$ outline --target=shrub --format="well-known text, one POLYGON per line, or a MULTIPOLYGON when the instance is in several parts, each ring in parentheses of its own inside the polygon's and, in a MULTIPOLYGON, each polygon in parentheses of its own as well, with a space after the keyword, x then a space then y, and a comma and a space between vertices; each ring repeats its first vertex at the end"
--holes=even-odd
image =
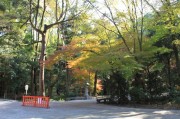
POLYGON ((142 88, 134 87, 130 89, 131 101, 134 101, 138 103, 143 103, 145 101, 146 97, 146 96, 142 88))
POLYGON ((174 99, 175 104, 176 104, 180 105, 180 96, 175 98, 174 99))

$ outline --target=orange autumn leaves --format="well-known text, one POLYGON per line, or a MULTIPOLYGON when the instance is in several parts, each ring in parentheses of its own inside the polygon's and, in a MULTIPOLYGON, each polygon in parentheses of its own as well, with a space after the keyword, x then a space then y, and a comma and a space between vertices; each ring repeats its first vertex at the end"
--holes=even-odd
POLYGON ((60 50, 55 51, 54 54, 49 55, 46 60, 45 63, 46 68, 50 69, 53 65, 54 64, 61 60, 64 60, 68 62, 69 66, 69 68, 82 67, 84 67, 82 61, 89 57, 89 54, 93 52, 97 53, 101 50, 100 49, 98 45, 98 38, 92 35, 88 35, 90 36, 80 37, 76 37, 73 39, 72 40, 70 44, 64 46, 60 46, 59 49, 60 50))

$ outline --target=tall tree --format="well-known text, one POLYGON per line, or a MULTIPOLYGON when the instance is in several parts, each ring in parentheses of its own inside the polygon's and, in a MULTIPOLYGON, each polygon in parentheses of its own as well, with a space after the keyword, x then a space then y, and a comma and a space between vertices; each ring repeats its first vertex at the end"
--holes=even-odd
POLYGON ((56 26, 56 27, 60 25, 62 26, 62 24, 68 21, 70 21, 74 19, 79 15, 81 11, 77 13, 74 14, 73 10, 76 9, 77 6, 74 7, 74 5, 71 1, 67 0, 61 0, 63 1, 55 0, 51 1, 47 0, 43 0, 43 1, 38 0, 34 1, 30 0, 29 3, 30 7, 29 8, 29 19, 31 26, 34 30, 40 34, 41 38, 41 52, 39 60, 40 66, 40 72, 39 89, 40 95, 46 96, 45 95, 44 76, 44 70, 45 66, 44 62, 45 60, 46 50, 47 34, 48 30, 56 26), (38 17, 38 19, 36 24, 33 22, 35 17, 38 17), (54 7, 55 5, 55 9, 54 7), (53 19, 55 20, 52 20, 53 19))

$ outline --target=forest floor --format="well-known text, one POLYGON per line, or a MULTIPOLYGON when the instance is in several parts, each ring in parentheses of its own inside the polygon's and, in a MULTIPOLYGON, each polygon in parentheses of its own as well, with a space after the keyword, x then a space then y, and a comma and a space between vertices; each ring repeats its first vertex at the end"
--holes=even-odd
POLYGON ((137 108, 133 108, 118 106, 109 105, 101 104, 97 104, 95 100, 94 99, 92 100, 78 100, 62 102, 50 102, 50 108, 46 109, 47 108, 39 108, 24 106, 22 106, 22 102, 15 101, 11 100, 0 100, 0 119, 14 119, 12 118, 21 119, 180 119, 180 110, 173 110, 157 109, 137 108))

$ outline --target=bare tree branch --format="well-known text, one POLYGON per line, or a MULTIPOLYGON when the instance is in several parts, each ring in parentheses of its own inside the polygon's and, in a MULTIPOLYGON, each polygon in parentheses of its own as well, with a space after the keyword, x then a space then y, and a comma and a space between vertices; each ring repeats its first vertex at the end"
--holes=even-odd
POLYGON ((112 22, 116 28, 116 29, 118 33, 121 37, 123 41, 123 42, 125 45, 128 51, 131 53, 131 52, 126 42, 126 41, 118 27, 115 21, 114 22, 114 17, 111 9, 106 0, 105 1, 106 7, 107 7, 109 11, 111 16, 112 22))
MULTIPOLYGON (((43 12, 40 23, 40 29, 42 27, 44 19, 44 15, 46 10, 46 0, 44 0, 43 8, 43 12)), ((45 27, 44 30, 46 30, 45 27)))
POLYGON ((117 31, 119 36, 121 36, 122 39, 124 44, 125 44, 126 48, 128 51, 128 52, 132 53, 131 52, 126 42, 126 41, 118 27, 115 21, 114 22, 114 17, 112 13, 112 11, 108 4, 106 0, 105 1, 106 6, 108 9, 110 13, 111 17, 111 18, 105 14, 101 12, 98 8, 93 5, 91 1, 87 0, 88 4, 89 2, 92 7, 93 7, 100 13, 108 19, 113 23, 117 31))
POLYGON ((101 55, 93 50, 85 49, 82 51, 85 51, 90 52, 98 55, 101 55))
POLYGON ((64 0, 62 0, 62 7, 61 5, 62 9, 61 7, 62 11, 58 19, 59 21, 63 16, 65 12, 65 15, 67 11, 65 10, 64 12, 64 6, 65 8, 66 9, 67 9, 67 5, 66 8, 65 5, 64 0))
POLYGON ((73 20, 80 14, 82 13, 80 11, 79 13, 66 20, 59 21, 51 24, 50 25, 46 25, 45 24, 46 30, 42 32, 44 33, 49 29, 56 25, 58 25, 65 22, 73 20))
POLYGON ((147 5, 151 7, 158 16, 160 16, 160 13, 156 10, 154 6, 149 3, 148 0, 144 0, 147 4, 147 5))
POLYGON ((93 20, 93 22, 101 26, 107 30, 116 34, 116 35, 120 35, 118 33, 110 29, 109 29, 104 25, 97 22, 93 20))
POLYGON ((32 28, 36 31, 41 34, 43 34, 43 33, 40 29, 36 28, 37 27, 33 24, 31 19, 33 18, 31 18, 32 12, 32 0, 28 1, 30 2, 30 12, 29 10, 30 14, 29 12, 30 17, 29 20, 32 28))

